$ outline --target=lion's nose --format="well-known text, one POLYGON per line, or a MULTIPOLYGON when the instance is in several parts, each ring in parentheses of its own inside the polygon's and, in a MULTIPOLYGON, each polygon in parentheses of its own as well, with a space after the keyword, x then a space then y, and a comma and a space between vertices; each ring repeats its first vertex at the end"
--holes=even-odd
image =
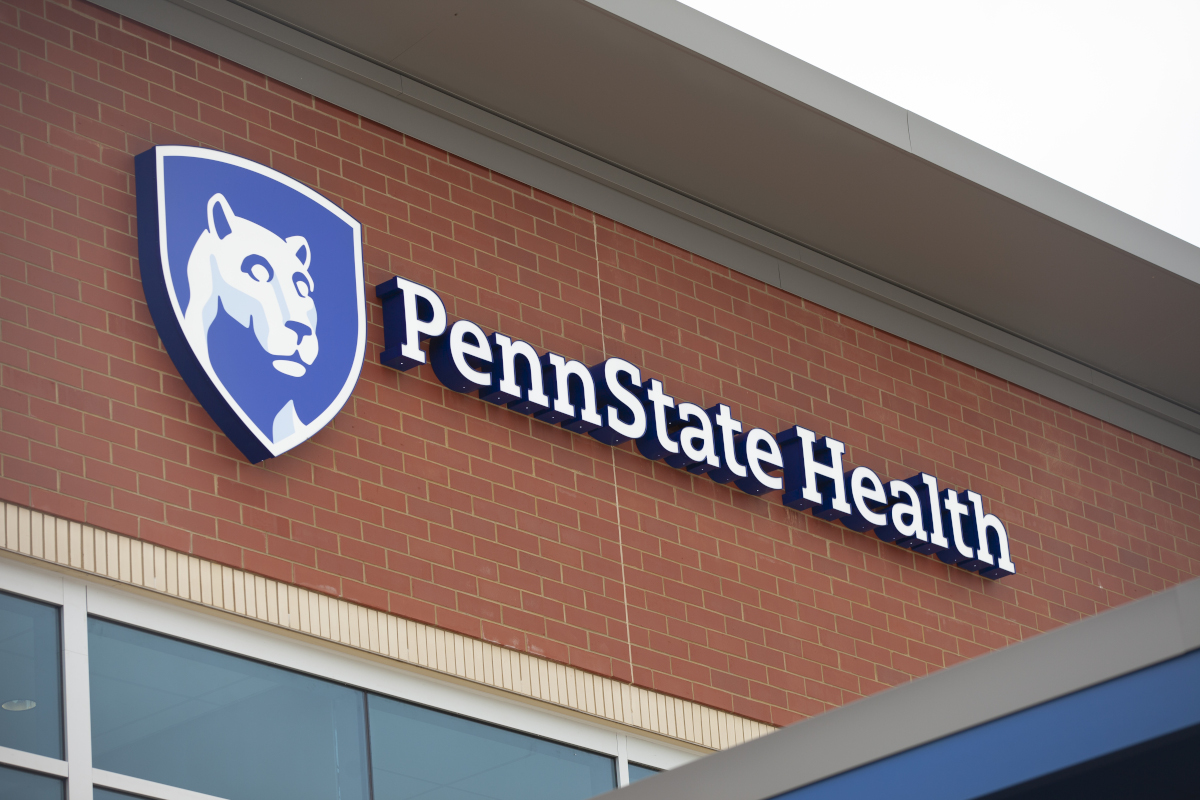
POLYGON ((304 337, 312 334, 312 329, 309 325, 296 321, 286 321, 285 326, 295 332, 297 336, 297 347, 302 341, 304 337))

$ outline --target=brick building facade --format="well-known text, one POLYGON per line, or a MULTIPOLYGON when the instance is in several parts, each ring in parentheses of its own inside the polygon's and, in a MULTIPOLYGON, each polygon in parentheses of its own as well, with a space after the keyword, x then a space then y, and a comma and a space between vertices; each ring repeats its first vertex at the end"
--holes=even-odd
POLYGON ((770 285, 358 115, 141 23, 82 1, 16 0, 2 4, 3 97, 2 456, 1 500, 27 508, 775 726, 788 724, 1200 575, 1200 460, 770 285), (326 429, 285 456, 249 465, 197 403, 164 350, 148 312, 138 270, 133 156, 161 143, 195 145, 238 154, 286 173, 326 195, 362 223, 369 320, 367 359, 352 399, 326 429), (995 583, 781 505, 777 494, 756 497, 641 457, 631 442, 615 448, 443 388, 427 366, 403 374, 379 365, 383 314, 371 288, 397 274, 438 290, 452 319, 465 318, 589 364, 619 355, 702 406, 725 401, 746 424, 776 431, 798 424, 847 442, 846 467, 868 465, 887 480, 927 471, 952 488, 978 491, 1007 526, 1018 574, 995 583))
POLYGON ((721 267, 88 4, 34 4, 7 9, 7 154, 4 499, 512 647, 781 725, 1199 575, 1200 465, 1193 459, 721 267), (427 284, 453 300, 448 312, 592 364, 610 354, 627 358, 705 405, 724 400, 748 423, 775 430, 798 423, 848 442, 847 462, 896 478, 923 470, 989 498, 1011 532, 1019 575, 997 585, 774 503, 644 460, 630 444, 614 449, 445 390, 425 370, 402 375, 377 365, 383 338, 377 301, 372 302, 370 351, 351 405, 304 450, 258 466, 247 465, 192 398, 158 342, 137 275, 133 156, 153 144, 211 146, 268 164, 322 191, 362 222, 368 285, 397 274, 427 284))

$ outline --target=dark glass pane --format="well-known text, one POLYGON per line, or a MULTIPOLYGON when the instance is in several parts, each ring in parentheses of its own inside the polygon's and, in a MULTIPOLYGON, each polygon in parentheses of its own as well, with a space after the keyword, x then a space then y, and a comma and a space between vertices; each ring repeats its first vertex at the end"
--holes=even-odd
POLYGON ((637 764, 631 762, 628 764, 629 780, 631 784, 638 781, 663 771, 658 769, 637 764))
POLYGON ((94 787, 93 792, 93 800, 143 800, 143 798, 137 796, 102 788, 94 787))
POLYGON ((980 800, 1076 800, 1122 800, 1150 798, 1154 800, 1196 800, 1200 792, 1200 724, 1080 763, 1030 781, 988 795, 980 800))
POLYGON ((46 776, 0 766, 0 800, 64 800, 64 786, 61 780, 46 776))
POLYGON ((62 732, 59 615, 58 608, 0 592, 0 745, 59 759, 63 757, 62 732))
POLYGON ((94 766, 103 769, 235 800, 365 800, 368 794, 363 693, 349 688, 235 656, 97 619, 89 619, 89 650, 94 766))
POLYGON ((613 758, 395 700, 369 695, 372 767, 375 800, 406 800, 419 797, 423 800, 582 800, 615 788, 615 762, 613 758))

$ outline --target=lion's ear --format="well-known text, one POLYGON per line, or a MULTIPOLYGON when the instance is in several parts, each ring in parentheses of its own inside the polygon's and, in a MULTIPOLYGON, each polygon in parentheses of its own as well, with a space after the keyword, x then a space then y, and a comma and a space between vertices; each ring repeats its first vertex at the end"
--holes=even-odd
POLYGON ((304 236, 292 236, 285 240, 296 256, 306 269, 309 267, 311 256, 311 250, 304 236))
POLYGON ((216 193, 209 199, 207 208, 208 218, 208 229, 219 239, 223 239, 232 232, 232 221, 235 217, 227 200, 222 194, 216 193))

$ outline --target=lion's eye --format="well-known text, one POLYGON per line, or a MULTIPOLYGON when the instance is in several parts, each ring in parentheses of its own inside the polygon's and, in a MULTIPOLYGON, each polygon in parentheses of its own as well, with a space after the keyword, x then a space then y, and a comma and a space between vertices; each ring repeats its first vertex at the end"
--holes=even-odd
POLYGON ((307 279, 302 274, 298 273, 294 277, 294 282, 296 290, 300 297, 305 298, 309 296, 311 289, 307 279))
POLYGON ((255 254, 251 254, 244 259, 241 266, 241 270, 258 282, 267 283, 273 279, 273 270, 269 262, 262 256, 255 254))

